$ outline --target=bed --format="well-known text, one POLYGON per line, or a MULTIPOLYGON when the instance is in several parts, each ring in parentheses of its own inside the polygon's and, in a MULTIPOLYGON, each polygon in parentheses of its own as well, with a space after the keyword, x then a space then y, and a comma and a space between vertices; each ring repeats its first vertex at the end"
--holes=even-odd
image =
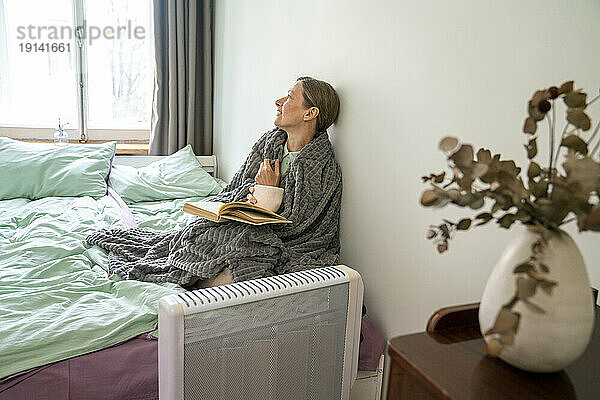
MULTIPOLYGON (((99 195, 69 195, 72 188, 53 196, 56 187, 46 188, 44 182, 54 179, 53 187, 66 168, 63 164, 58 172, 52 169, 56 162, 55 148, 40 157, 40 148, 33 149, 33 167, 28 165, 26 156, 14 154, 22 145, 0 137, 0 167, 4 172, 0 182, 0 198, 10 196, 10 191, 25 191, 27 196, 0 200, 0 399, 30 398, 41 399, 158 399, 158 305, 161 298, 181 298, 187 303, 184 289, 174 284, 159 284, 122 279, 109 271, 107 254, 103 250, 85 243, 85 236, 100 228, 138 226, 161 231, 184 227, 194 217, 180 211, 185 201, 199 200, 220 190, 224 182, 213 178, 217 171, 216 156, 194 157, 190 147, 166 158, 135 156, 112 159, 115 150, 101 148, 96 174, 111 184, 99 195), (34 174, 37 167, 46 181, 27 186, 27 182, 39 180, 40 176, 28 175, 24 169, 34 174), (175 185, 165 190, 162 179, 170 176, 175 185), (189 191, 190 178, 203 187, 189 191), (11 155, 9 161, 3 160, 3 150, 11 155), (192 166, 188 172, 181 164, 192 166), (14 174, 26 174, 16 180, 14 174), (166 195, 171 198, 153 199, 166 195), (185 196, 199 193, 203 196, 185 196)), ((90 155, 67 154, 68 165, 76 165, 90 155)), ((78 182, 89 177, 67 176, 60 180, 78 182)))

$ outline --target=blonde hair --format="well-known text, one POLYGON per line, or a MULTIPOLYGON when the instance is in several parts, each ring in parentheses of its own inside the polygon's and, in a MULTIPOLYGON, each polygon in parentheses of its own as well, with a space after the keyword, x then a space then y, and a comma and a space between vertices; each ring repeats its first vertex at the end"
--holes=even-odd
POLYGON ((334 88, 329 83, 310 77, 300 77, 296 80, 302 83, 303 93, 303 103, 306 108, 315 107, 319 109, 319 113, 317 117, 316 126, 317 132, 324 131, 335 122, 338 116, 340 104, 339 98, 334 88))

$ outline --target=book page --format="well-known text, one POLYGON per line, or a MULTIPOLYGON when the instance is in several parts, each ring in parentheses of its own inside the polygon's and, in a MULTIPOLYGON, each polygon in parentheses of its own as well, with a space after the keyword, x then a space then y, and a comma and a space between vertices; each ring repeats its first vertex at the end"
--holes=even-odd
POLYGON ((265 209, 246 202, 234 202, 228 203, 202 201, 198 202, 184 203, 183 211, 204 218, 220 223, 221 218, 258 225, 269 223, 289 223, 292 222, 277 214, 265 209))
POLYGON ((291 221, 285 220, 280 220, 272 219, 268 220, 264 219, 259 222, 254 222, 250 220, 249 220, 247 216, 241 217, 237 215, 228 214, 221 217, 224 219, 231 220, 240 222, 253 225, 263 225, 267 224, 286 223, 291 223, 291 221))
POLYGON ((265 222, 269 220, 286 220, 282 217, 276 216, 265 216, 265 214, 251 210, 245 210, 239 209, 241 210, 234 210, 237 212, 242 214, 246 216, 251 220, 263 222, 265 222))
POLYGON ((219 210, 221 206, 226 203, 220 202, 215 202, 202 201, 198 202, 195 202, 185 203, 196 208, 199 208, 214 214, 216 217, 219 213, 219 210))
POLYGON ((225 204, 220 211, 223 215, 226 211, 230 210, 254 210, 252 211, 272 216, 279 216, 272 211, 250 203, 248 202, 231 202, 225 204))

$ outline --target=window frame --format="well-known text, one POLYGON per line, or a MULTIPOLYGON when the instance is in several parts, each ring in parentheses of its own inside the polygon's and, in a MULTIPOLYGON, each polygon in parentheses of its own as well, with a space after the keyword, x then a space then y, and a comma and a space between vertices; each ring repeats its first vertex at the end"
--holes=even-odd
MULTIPOLYGON (((73 79, 77 79, 77 105, 78 129, 65 129, 69 136, 69 141, 77 141, 81 143, 107 141, 115 140, 124 143, 141 143, 148 144, 150 140, 151 129, 127 128, 108 129, 104 128, 88 128, 89 115, 88 108, 89 103, 87 73, 87 42, 85 34, 87 30, 85 14, 85 0, 72 0, 73 24, 73 37, 72 42, 75 55, 75 62, 76 70, 73 79)), ((4 124, 0 124, 0 136, 8 137, 21 140, 52 141, 54 133, 57 127, 46 127, 4 124)), ((152 24, 148 32, 153 35, 154 30, 152 24)))

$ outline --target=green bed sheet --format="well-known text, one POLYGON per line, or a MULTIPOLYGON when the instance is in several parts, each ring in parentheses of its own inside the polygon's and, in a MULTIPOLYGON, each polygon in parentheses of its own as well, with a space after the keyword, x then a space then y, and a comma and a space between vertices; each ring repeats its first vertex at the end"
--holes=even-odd
MULTIPOLYGON (((0 201, 0 378, 34 367, 102 349, 136 336, 156 329, 159 298, 184 290, 175 284, 158 284, 126 280, 108 274, 108 258, 104 250, 85 244, 85 237, 96 229, 123 226, 117 204, 109 196, 95 200, 90 197, 63 198, 53 197, 33 201, 22 199, 0 201)), ((162 231, 184 227, 193 217, 180 211, 185 201, 201 198, 132 204, 130 208, 139 226, 162 231)))

